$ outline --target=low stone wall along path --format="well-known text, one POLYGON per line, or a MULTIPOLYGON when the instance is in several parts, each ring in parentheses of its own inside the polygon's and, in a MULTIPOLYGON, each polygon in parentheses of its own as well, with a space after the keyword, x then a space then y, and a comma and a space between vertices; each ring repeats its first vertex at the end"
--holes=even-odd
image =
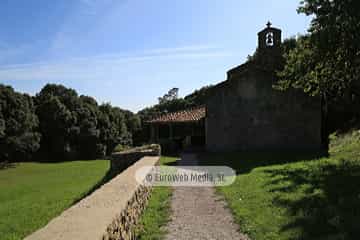
POLYGON ((145 206, 151 190, 145 187, 135 180, 135 175, 137 170, 143 167, 156 165, 159 161, 159 157, 154 156, 152 157, 143 157, 93 193, 68 209, 63 212, 62 214, 50 221, 47 225, 25 238, 25 240, 115 240, 126 239, 124 240, 134 239, 133 229, 142 210, 145 206))
MULTIPOLYGON (((215 193, 215 189, 212 187, 174 187, 171 205, 172 214, 171 217, 171 221, 167 224, 166 229, 168 233, 165 238, 167 240, 194 240, 192 239, 200 240, 204 239, 209 240, 217 239, 222 240, 248 240, 247 236, 244 235, 239 232, 239 226, 235 224, 232 215, 219 195, 215 193)), ((197 165, 197 160, 195 154, 183 154, 179 165, 197 165)))

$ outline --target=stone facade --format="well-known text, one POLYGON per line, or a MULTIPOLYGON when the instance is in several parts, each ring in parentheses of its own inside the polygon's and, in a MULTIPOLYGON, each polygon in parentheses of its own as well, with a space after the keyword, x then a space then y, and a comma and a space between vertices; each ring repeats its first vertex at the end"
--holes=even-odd
POLYGON ((209 151, 260 150, 319 150, 323 147, 321 138, 322 120, 321 100, 319 98, 309 97, 299 90, 277 91, 273 87, 277 80, 276 71, 282 64, 281 50, 280 46, 281 40, 281 30, 269 26, 259 33, 259 47, 253 59, 244 64, 229 71, 227 80, 219 84, 212 89, 212 93, 207 102, 206 129, 206 146, 209 151))

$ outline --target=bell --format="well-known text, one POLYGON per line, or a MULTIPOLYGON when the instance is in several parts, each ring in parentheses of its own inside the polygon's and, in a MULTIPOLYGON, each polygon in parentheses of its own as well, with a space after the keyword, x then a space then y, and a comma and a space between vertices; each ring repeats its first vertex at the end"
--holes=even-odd
POLYGON ((266 43, 268 46, 272 46, 273 44, 273 34, 272 33, 268 33, 266 36, 266 43))

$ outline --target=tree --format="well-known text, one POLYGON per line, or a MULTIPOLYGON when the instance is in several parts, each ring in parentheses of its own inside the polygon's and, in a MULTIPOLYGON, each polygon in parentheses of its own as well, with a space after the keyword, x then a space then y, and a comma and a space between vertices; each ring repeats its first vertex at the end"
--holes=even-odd
POLYGON ((134 114, 131 112, 127 111, 125 114, 125 117, 127 129, 129 132, 134 133, 140 130, 141 128, 141 120, 139 116, 139 115, 134 114))
POLYGON ((282 71, 278 73, 280 80, 275 87, 281 90, 285 90, 289 88, 297 88, 301 89, 306 93, 312 96, 320 96, 324 104, 324 113, 327 118, 327 131, 330 132, 347 126, 347 122, 360 119, 360 46, 360 2, 355 0, 303 0, 297 12, 314 16, 309 29, 309 34, 301 37, 296 41, 296 47, 285 54, 286 63, 282 71))
POLYGON ((75 158, 77 149, 76 146, 72 145, 72 141, 79 132, 77 123, 78 121, 78 116, 77 112, 81 105, 77 94, 75 90, 67 88, 63 85, 47 84, 42 89, 35 97, 36 109, 36 113, 38 116, 40 123, 40 131, 43 137, 41 143, 41 152, 50 160, 48 157, 61 160, 75 158))
POLYGON ((203 87, 198 90, 196 90, 192 93, 186 96, 185 97, 184 99, 189 102, 189 105, 194 106, 200 106, 205 104, 207 99, 208 98, 210 93, 213 86, 212 85, 208 85, 203 87))
POLYGON ((99 141, 100 131, 98 127, 99 122, 98 120, 100 113, 96 100, 91 97, 82 95, 80 98, 80 105, 76 112, 77 114, 77 127, 79 132, 75 137, 76 140, 75 143, 77 146, 80 157, 84 159, 91 159, 105 155, 105 145, 99 141))
POLYGON ((286 39, 282 42, 281 47, 282 52, 284 55, 289 54, 290 51, 296 48, 297 42, 297 38, 295 37, 291 37, 286 39))
POLYGON ((279 74, 281 80, 278 84, 279 88, 286 89, 290 87, 300 88, 310 95, 321 95, 325 101, 331 101, 346 98, 350 96, 355 97, 360 97, 359 79, 360 69, 360 5, 359 1, 353 0, 306 0, 301 2, 298 12, 314 16, 309 29, 309 35, 300 38, 297 42, 295 48, 285 55, 286 60, 286 64, 283 70, 279 74))
POLYGON ((65 157, 72 159, 78 158, 87 159, 92 159, 103 156, 105 154, 111 154, 117 144, 128 145, 132 145, 132 131, 136 131, 140 128, 138 119, 131 112, 112 106, 108 103, 99 106, 96 100, 91 97, 82 95, 79 97, 75 90, 67 88, 61 85, 48 84, 36 95, 37 111, 40 121, 40 129, 44 136, 41 146, 43 151, 53 156, 57 156, 62 159, 65 157))
POLYGON ((71 152, 70 139, 71 128, 73 127, 75 120, 71 113, 64 104, 60 101, 59 97, 55 96, 50 96, 46 99, 42 99, 41 102, 39 100, 36 110, 38 116, 40 121, 40 131, 42 135, 41 148, 42 151, 51 155, 52 157, 62 159, 69 153, 71 152))
POLYGON ((53 160, 94 159, 111 153, 117 144, 132 145, 134 133, 141 130, 140 118, 131 112, 106 104, 99 105, 94 98, 82 95, 78 96, 76 91, 62 85, 50 84, 45 85, 40 92, 33 97, 15 92, 12 88, 0 84, 0 161, 28 160, 40 148, 38 157, 46 157, 46 161, 53 160))
POLYGON ((167 93, 162 97, 160 97, 158 98, 159 104, 167 103, 166 102, 174 100, 178 98, 178 93, 179 89, 177 88, 173 88, 169 90, 168 93, 167 93))
POLYGON ((36 115, 32 98, 25 94, 21 94, 14 91, 13 88, 0 84, 0 161, 23 161, 30 160, 34 152, 38 151, 40 139, 40 135, 37 131, 38 125, 38 119, 36 115))
POLYGON ((169 113, 186 109, 188 108, 200 106, 205 104, 207 99, 211 92, 213 86, 209 85, 201 88, 201 89, 195 91, 188 95, 183 98, 179 98, 176 94, 169 94, 170 92, 175 93, 173 92, 178 92, 179 88, 174 88, 174 91, 170 91, 162 97, 158 98, 163 100, 158 102, 160 103, 153 106, 145 108, 138 112, 138 116, 140 117, 141 121, 146 121, 152 118, 161 114, 169 113), (174 97, 169 97, 171 95, 174 97))
POLYGON ((131 145, 131 134, 127 130, 125 122, 124 114, 120 108, 113 107, 109 104, 102 104, 100 107, 101 114, 99 118, 100 141, 105 144, 106 148, 106 153, 109 155, 118 144, 127 145, 131 145))

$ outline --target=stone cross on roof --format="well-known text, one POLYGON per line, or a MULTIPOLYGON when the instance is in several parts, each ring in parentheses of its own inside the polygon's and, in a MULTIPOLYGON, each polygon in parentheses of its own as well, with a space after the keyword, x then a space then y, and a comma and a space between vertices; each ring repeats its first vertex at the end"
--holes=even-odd
POLYGON ((267 24, 266 24, 268 28, 270 28, 272 24, 269 20, 267 24))

